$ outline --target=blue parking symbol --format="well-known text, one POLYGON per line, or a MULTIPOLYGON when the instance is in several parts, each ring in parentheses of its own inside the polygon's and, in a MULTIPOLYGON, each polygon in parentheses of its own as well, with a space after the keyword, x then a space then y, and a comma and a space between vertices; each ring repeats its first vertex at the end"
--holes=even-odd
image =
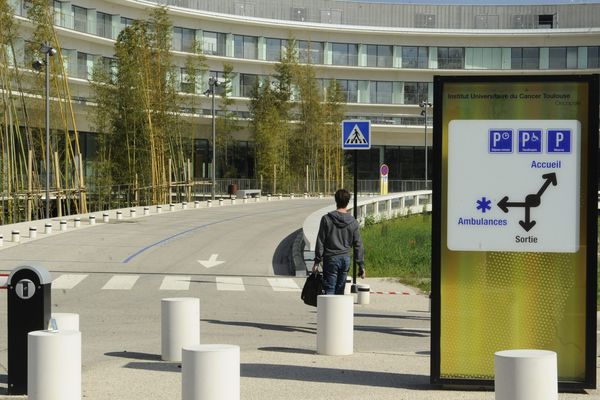
POLYGON ((510 129, 489 129, 489 153, 512 153, 513 149, 513 131, 510 129))
POLYGON ((547 138, 547 153, 571 153, 571 129, 548 129, 547 138))
POLYGON ((518 129, 518 153, 542 153, 542 129, 518 129))

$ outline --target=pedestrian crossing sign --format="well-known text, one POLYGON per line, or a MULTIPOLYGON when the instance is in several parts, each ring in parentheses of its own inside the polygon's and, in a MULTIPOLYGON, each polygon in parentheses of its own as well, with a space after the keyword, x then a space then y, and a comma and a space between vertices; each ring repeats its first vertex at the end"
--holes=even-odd
POLYGON ((370 121, 366 120, 344 120, 342 123, 342 149, 360 149, 365 150, 371 147, 370 121))

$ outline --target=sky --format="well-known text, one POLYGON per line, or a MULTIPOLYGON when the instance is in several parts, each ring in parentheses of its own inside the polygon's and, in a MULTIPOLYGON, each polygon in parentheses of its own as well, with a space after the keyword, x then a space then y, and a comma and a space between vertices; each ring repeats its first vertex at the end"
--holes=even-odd
POLYGON ((551 4, 575 4, 596 3, 600 3, 600 0, 346 0, 349 1, 382 3, 416 4, 447 4, 454 5, 459 4, 463 5, 467 4, 474 5, 528 5, 551 4))

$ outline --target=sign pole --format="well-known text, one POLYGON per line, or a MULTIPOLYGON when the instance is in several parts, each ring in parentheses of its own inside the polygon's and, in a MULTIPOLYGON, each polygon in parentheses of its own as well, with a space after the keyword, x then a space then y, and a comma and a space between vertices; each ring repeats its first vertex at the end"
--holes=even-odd
MULTIPOLYGON (((358 205, 357 207, 358 187, 358 151, 353 149, 354 157, 354 185, 353 208, 353 215, 355 219, 357 219, 358 211, 357 213, 358 205)), ((357 262, 355 257, 353 257, 353 278, 352 293, 356 292, 357 268, 357 262)), ((352 247, 355 248, 355 246, 352 247)))

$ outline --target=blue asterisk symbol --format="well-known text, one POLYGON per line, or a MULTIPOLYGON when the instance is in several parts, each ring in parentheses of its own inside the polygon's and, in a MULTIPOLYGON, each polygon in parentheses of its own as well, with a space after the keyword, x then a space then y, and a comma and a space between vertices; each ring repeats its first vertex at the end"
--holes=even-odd
POLYGON ((481 210, 482 213, 484 213, 488 210, 491 210, 491 205, 490 207, 491 201, 492 200, 487 200, 485 196, 480 200, 477 200, 477 210, 481 210))

